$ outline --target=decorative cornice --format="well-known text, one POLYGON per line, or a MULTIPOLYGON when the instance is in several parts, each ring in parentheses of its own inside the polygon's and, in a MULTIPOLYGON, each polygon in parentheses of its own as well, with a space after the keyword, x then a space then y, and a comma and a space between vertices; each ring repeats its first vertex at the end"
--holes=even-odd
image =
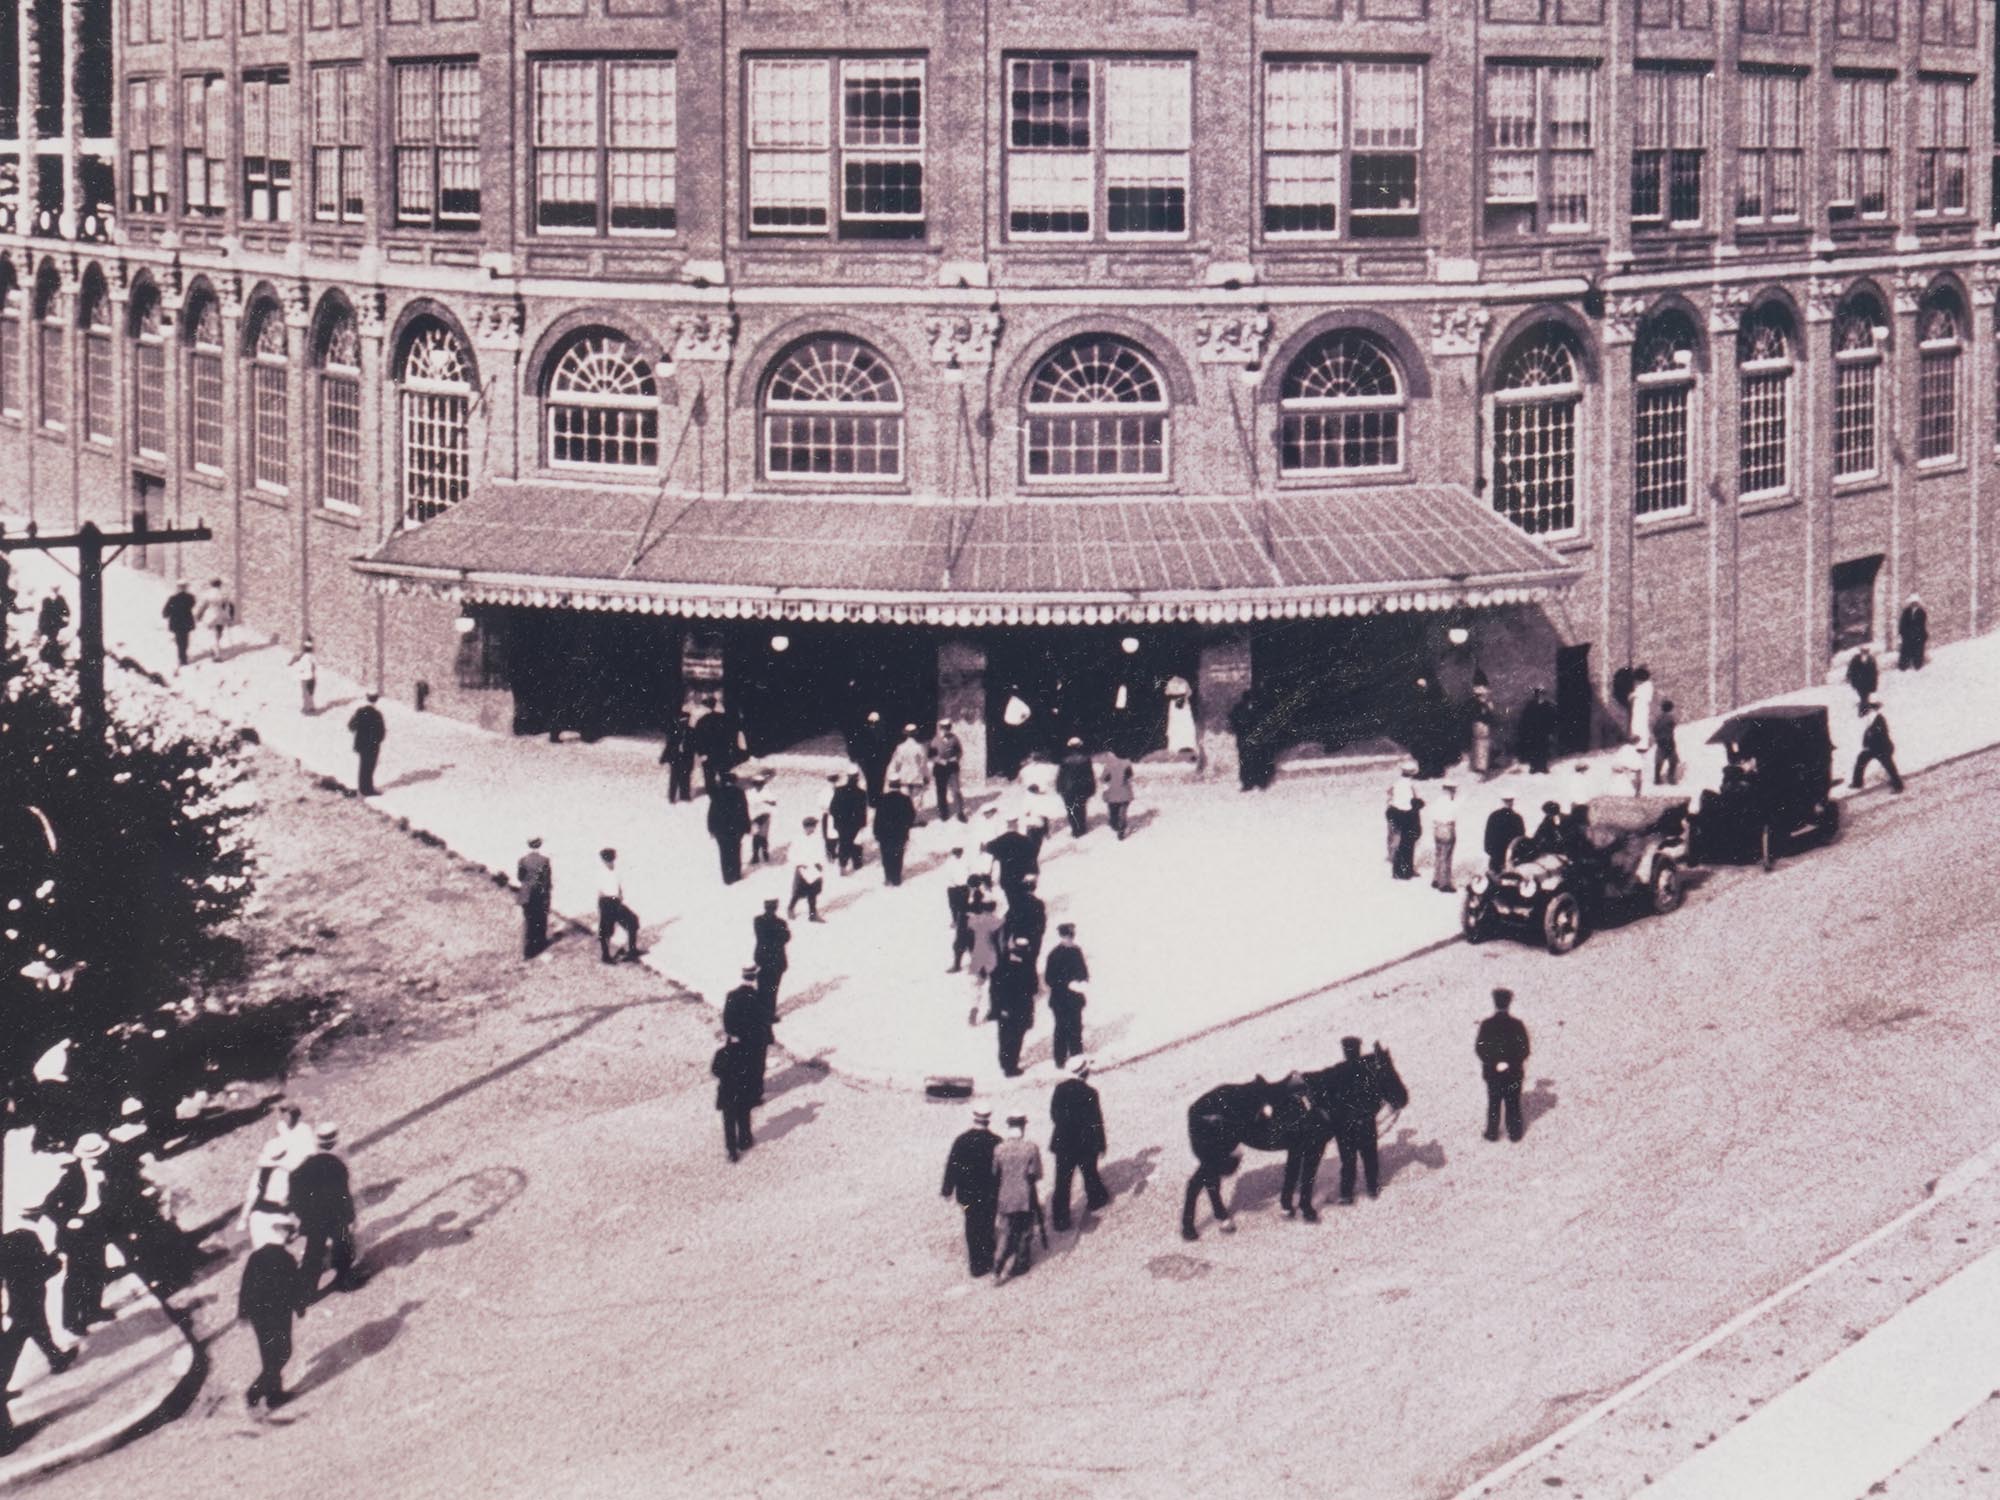
POLYGON ((1603 338, 1606 345, 1628 345, 1633 343, 1650 303, 1645 297, 1616 297, 1608 303, 1603 324, 1603 338))
POLYGON ((933 359, 948 369, 957 369, 973 365, 990 365, 1001 326, 1001 319, 996 312, 983 312, 964 316, 946 316, 927 318, 924 325, 933 359))
POLYGON ((511 298, 503 301, 485 301, 472 304, 467 311, 468 324, 474 345, 477 349, 501 352, 511 352, 520 350, 525 319, 524 309, 519 300, 511 298))
POLYGON ((1905 269, 1898 272, 1893 280, 1893 294, 1896 313, 1914 314, 1918 311, 1924 294, 1930 286, 1932 273, 1926 270, 1905 269))
POLYGON ((1723 284, 1711 288, 1708 326, 1711 333, 1720 334, 1735 333, 1740 327, 1743 315, 1749 308, 1753 293, 1749 287, 1739 284, 1723 284))
POLYGON ((381 287, 355 288, 350 294, 356 313, 356 322, 359 333, 365 338, 379 340, 385 337, 388 331, 387 292, 381 287))
POLYGON ((1805 299, 1807 321, 1815 323, 1829 322, 1834 319, 1845 294, 1845 285, 1837 280, 1815 277, 1807 281, 1805 299))
POLYGON ((1196 320, 1195 334, 1198 361, 1205 364, 1231 364, 1254 370, 1261 365, 1272 328, 1272 318, 1262 310, 1253 312, 1203 315, 1196 320))
POLYGON ((1436 305, 1431 309, 1431 348, 1434 355, 1454 355, 1477 354, 1491 320, 1490 309, 1475 303, 1436 305))
POLYGON ((735 318, 724 311, 677 318, 669 323, 668 359, 676 365, 684 361, 699 362, 725 362, 730 358, 735 340, 735 318))

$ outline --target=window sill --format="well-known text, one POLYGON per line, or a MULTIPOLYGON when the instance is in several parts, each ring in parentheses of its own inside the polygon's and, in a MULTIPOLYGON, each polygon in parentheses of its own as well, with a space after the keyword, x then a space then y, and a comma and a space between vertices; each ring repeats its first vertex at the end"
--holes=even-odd
POLYGON ((1963 456, 1955 455, 1949 458, 1922 461, 1913 466, 1911 472, 1919 480, 1965 473, 1968 467, 1967 461, 1963 456))
POLYGON ((1360 471, 1344 474, 1309 475, 1305 474, 1291 475, 1280 474, 1275 481, 1275 490, 1284 493, 1344 490, 1416 483, 1416 475, 1406 468, 1360 471))
POLYGON ((1001 249, 1004 253, 1019 257, 1046 255, 1052 258, 1073 256, 1080 252, 1106 252, 1122 254, 1170 253, 1176 255, 1208 255, 1212 247, 1206 242, 1189 239, 1114 239, 1081 237, 1073 239, 1002 239, 1001 249))
POLYGON ((361 528, 361 517, 357 514, 352 514, 322 506, 315 508, 313 514, 317 520, 341 528, 358 532, 361 528))
POLYGON ((269 491, 249 488, 242 491, 242 498, 271 509, 288 509, 288 497, 269 491))
POLYGON ((1531 541, 1548 547, 1560 555, 1574 555, 1589 551, 1593 544, 1591 538, 1582 532, 1553 536, 1546 533, 1538 535, 1525 532, 1521 533, 1531 541))
POLYGON ((226 489, 224 476, 218 472, 202 470, 190 470, 183 476, 188 482, 218 491, 226 489))
POLYGON ((1149 479, 1142 482, 1119 481, 1071 482, 1021 481, 1012 498, 1020 501, 1090 499, 1112 501, 1179 496, 1180 490, 1171 480, 1149 479))
POLYGON ((56 447, 62 447, 67 446, 67 436, 65 431, 60 429, 51 429, 44 427, 36 427, 35 436, 40 440, 56 447))
POLYGON ((1699 510, 1691 508, 1686 510, 1635 518, 1635 532, 1641 539, 1705 528, 1708 519, 1699 510))
POLYGON ((1748 497, 1738 497, 1737 508, 1739 517, 1777 511, 1796 506, 1801 503, 1801 495, 1795 491, 1788 490, 1780 492, 1762 494, 1748 497))
POLYGON ((114 447, 113 440, 107 436, 90 435, 85 439, 86 450, 107 454, 112 452, 114 447))
POLYGON ((914 490, 906 479, 883 481, 862 481, 812 477, 801 478, 765 476, 757 481, 756 490, 759 494, 773 498, 828 500, 894 498, 910 496, 914 490))
POLYGON ((744 236, 731 242, 729 248, 738 253, 761 255, 823 256, 830 253, 841 255, 921 255, 942 253, 944 246, 927 235, 921 238, 861 240, 808 236, 744 236))

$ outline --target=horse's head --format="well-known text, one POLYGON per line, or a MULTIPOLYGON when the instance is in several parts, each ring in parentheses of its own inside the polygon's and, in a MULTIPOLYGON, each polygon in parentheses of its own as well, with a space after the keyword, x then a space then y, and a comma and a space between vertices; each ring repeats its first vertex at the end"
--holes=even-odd
POLYGON ((1396 1111, 1408 1106, 1410 1096, 1407 1088, 1396 1069, 1390 1053, 1377 1040, 1373 1049, 1364 1059, 1382 1099, 1396 1111))

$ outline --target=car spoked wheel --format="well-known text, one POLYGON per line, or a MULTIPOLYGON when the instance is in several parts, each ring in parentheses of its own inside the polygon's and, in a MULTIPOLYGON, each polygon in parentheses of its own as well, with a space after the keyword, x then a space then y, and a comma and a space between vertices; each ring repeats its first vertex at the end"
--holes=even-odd
POLYGON ((1675 910, 1681 905, 1684 898, 1684 886, 1680 872, 1676 864, 1670 860, 1662 860, 1656 865, 1650 885, 1652 907, 1656 914, 1666 914, 1675 910))
POLYGON ((1543 913, 1543 933, 1546 947, 1551 954, 1562 955, 1572 951, 1581 940, 1583 927, 1581 908, 1575 896, 1568 892, 1561 892, 1551 898, 1543 913))
POLYGON ((1468 891, 1461 905, 1461 930, 1466 942, 1477 944, 1484 941, 1489 935, 1488 905, 1476 894, 1468 891))

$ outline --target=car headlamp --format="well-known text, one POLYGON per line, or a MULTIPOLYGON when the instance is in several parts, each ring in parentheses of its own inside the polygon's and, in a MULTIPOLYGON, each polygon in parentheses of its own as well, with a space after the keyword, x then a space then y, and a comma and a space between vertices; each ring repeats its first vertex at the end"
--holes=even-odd
POLYGON ((1475 876, 1470 882, 1469 887, 1471 891, 1477 894, 1482 894, 1487 890, 1490 883, 1487 875, 1481 874, 1475 876))
POLYGON ((1539 890, 1539 883, 1532 877, 1523 877, 1520 884, 1520 895, 1525 898, 1533 898, 1539 890))

